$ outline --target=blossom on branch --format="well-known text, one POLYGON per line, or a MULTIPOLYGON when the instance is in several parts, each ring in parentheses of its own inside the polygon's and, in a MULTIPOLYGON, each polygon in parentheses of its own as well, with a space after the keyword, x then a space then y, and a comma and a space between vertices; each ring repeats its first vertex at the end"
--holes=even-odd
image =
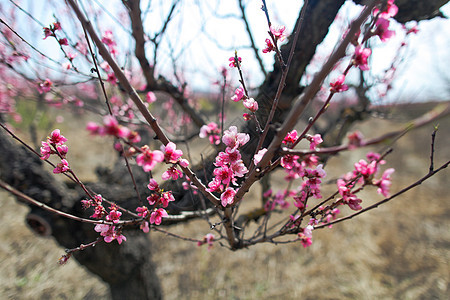
POLYGON ((344 84, 345 80, 345 75, 342 74, 333 82, 330 83, 330 90, 332 93, 336 93, 343 92, 348 90, 348 85, 344 84))
POLYGON ((150 220, 150 224, 160 225, 163 217, 167 217, 168 215, 168 214, 165 209, 161 208, 155 210, 151 213, 150 220))
POLYGON ((157 150, 152 151, 147 147, 149 146, 144 146, 141 148, 142 152, 142 153, 137 156, 136 159, 136 163, 140 166, 142 166, 144 171, 147 172, 151 171, 156 165, 158 163, 163 161, 164 159, 164 155, 161 151, 157 150))
POLYGON ((53 83, 50 79, 46 79, 44 82, 40 83, 39 83, 37 88, 39 93, 42 94, 50 91, 53 84, 53 83))
POLYGON ((234 56, 229 58, 230 64, 229 62, 229 67, 231 67, 231 68, 240 66, 242 59, 241 57, 236 57, 234 56))
POLYGON ((205 244, 208 244, 208 250, 209 250, 213 247, 213 243, 215 239, 215 236, 213 234, 209 233, 204 236, 202 241, 198 241, 197 246, 201 246, 205 244))
POLYGON ((270 26, 270 31, 273 35, 274 36, 276 41, 278 41, 283 42, 286 37, 285 26, 279 26, 273 27, 275 26, 270 26))
POLYGON ((265 40, 266 46, 267 47, 262 50, 263 53, 268 53, 272 51, 274 51, 274 46, 271 41, 270 39, 267 39, 265 40))
POLYGON ((244 91, 245 90, 241 87, 239 87, 235 90, 235 94, 230 98, 235 102, 238 102, 239 101, 245 96, 244 91))
POLYGON ((355 47, 355 52, 353 56, 352 61, 353 65, 360 68, 360 70, 364 71, 369 70, 368 62, 367 61, 372 52, 370 48, 363 48, 360 46, 355 47))

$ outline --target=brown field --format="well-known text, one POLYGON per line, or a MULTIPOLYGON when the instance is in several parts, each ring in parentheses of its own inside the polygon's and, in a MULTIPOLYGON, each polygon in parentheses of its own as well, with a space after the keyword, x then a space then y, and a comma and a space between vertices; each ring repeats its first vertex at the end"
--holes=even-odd
MULTIPOLYGON (((217 245, 211 250, 153 232, 151 238, 154 246, 153 257, 158 266, 157 272, 160 277, 166 299, 270 299, 274 297, 282 299, 447 299, 450 292, 450 203, 449 170, 445 170, 412 191, 368 213, 347 222, 335 225, 332 229, 322 229, 313 233, 313 245, 305 250, 300 244, 279 245, 265 244, 234 252, 217 245)), ((0 260, 2 268, 0 275, 0 299, 109 299, 107 287, 73 260, 61 268, 56 262, 64 251, 53 240, 37 237, 25 226, 24 217, 28 209, 1 191, 0 230, 0 260)), ((387 166, 395 167, 393 193, 427 173, 429 164, 430 134, 434 126, 430 125, 410 133, 396 144, 394 152, 387 157, 387 166)), ((400 127, 406 119, 416 112, 403 111, 401 116, 389 121, 372 120, 361 127, 366 136, 377 135, 400 127)), ((450 116, 440 121, 436 145, 436 165, 449 159, 450 137, 450 116)), ((327 168, 331 178, 352 169, 353 162, 363 157, 367 149, 344 154, 331 160, 327 168)), ((168 228, 173 232, 199 238, 208 232, 208 227, 202 220, 168 228)), ((91 150, 85 152, 96 162, 106 162, 111 158, 100 148, 101 142, 91 140, 91 150)), ((383 198, 374 193, 368 193, 362 204, 367 205, 383 198)), ((92 176, 92 170, 81 170, 84 178, 92 176)), ((88 159, 80 153, 78 159, 88 159)), ((277 181, 282 184, 282 174, 277 181)))

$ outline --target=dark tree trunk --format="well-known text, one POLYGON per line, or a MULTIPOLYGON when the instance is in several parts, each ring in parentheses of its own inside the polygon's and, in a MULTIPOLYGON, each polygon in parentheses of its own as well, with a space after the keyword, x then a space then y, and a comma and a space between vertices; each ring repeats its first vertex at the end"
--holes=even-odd
MULTIPOLYGON (((93 273, 101 277, 110 287, 112 299, 162 299, 162 293, 160 283, 155 270, 155 266, 151 259, 151 244, 147 235, 141 234, 140 229, 130 229, 125 231, 126 241, 119 246, 114 240, 110 245, 103 242, 82 251, 75 252, 74 257, 93 273)), ((15 142, 11 138, 4 130, 0 130, 0 179, 13 186, 25 194, 52 207, 75 215, 89 217, 87 213, 81 208, 80 200, 86 198, 80 190, 69 187, 62 182, 55 180, 55 176, 47 172, 52 168, 45 166, 39 158, 15 142)), ((49 213, 37 207, 33 207, 27 218, 29 225, 39 234, 51 234, 61 246, 68 248, 74 248, 97 239, 98 235, 92 224, 81 223, 49 213)), ((121 202, 125 199, 136 204, 135 194, 127 194, 128 189, 123 189, 119 183, 111 182, 108 184, 100 183, 90 186, 98 193, 111 200, 121 202)))

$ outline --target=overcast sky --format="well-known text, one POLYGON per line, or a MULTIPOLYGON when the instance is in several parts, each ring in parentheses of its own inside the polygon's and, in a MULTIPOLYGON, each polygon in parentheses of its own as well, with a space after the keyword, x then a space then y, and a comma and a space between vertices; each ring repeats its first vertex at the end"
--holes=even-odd
MULTIPOLYGON (((191 88, 204 90, 215 89, 212 82, 220 77, 219 69, 228 64, 228 58, 234 54, 234 49, 238 49, 239 54, 243 59, 243 70, 249 85, 256 87, 264 80, 251 49, 245 48, 249 43, 243 22, 239 19, 240 13, 236 1, 203 1, 187 0, 177 7, 173 21, 168 28, 168 38, 162 40, 158 57, 157 71, 167 77, 171 77, 173 64, 169 53, 171 48, 175 54, 177 66, 191 88)), ((394 87, 394 92, 388 96, 394 99, 402 98, 407 101, 442 99, 449 98, 449 91, 442 87, 449 85, 441 74, 449 71, 446 66, 450 58, 450 20, 438 19, 419 23, 420 33, 407 40, 409 45, 405 61, 399 71, 399 77, 394 87)), ((285 25, 290 34, 303 1, 293 0, 267 1, 273 24, 285 25)), ((117 25, 117 19, 121 19, 121 23, 126 25, 126 16, 118 14, 121 3, 117 0, 106 1, 92 0, 92 6, 98 9, 106 8, 115 18, 106 15, 102 30, 113 29, 118 43, 124 45, 130 45, 130 37, 117 25)), ((246 12, 255 41, 260 51, 264 48, 267 35, 267 23, 259 0, 247 0, 246 5, 246 12)), ((54 21, 53 14, 57 15, 64 24, 72 24, 67 21, 61 1, 51 1, 55 5, 43 5, 44 1, 28 1, 22 0, 23 7, 32 12, 41 23, 48 25, 54 21)), ((376 43, 373 55, 372 71, 378 75, 389 66, 403 38, 402 34, 397 34, 396 38, 385 45, 376 43)), ((24 22, 19 22, 22 26, 18 30, 24 36, 36 41, 40 50, 57 55, 52 49, 50 41, 41 39, 42 29, 34 22, 30 22, 24 14, 17 10, 17 16, 24 22)), ((146 18, 146 32, 151 36, 160 29, 172 1, 152 0, 155 9, 150 10, 146 18)), ((328 55, 336 42, 342 34, 343 26, 347 22, 342 22, 331 29, 328 37, 317 53, 322 56, 328 55)), ((341 10, 342 17, 355 17, 361 8, 350 3, 341 10)), ((273 54, 261 54, 267 71, 271 70, 273 62, 273 54)), ((4 12, 12 5, 7 1, 1 1, 4 12)), ((450 15, 450 5, 446 5, 443 10, 446 15, 450 15)), ((238 86, 236 74, 234 74, 234 86, 238 86)), ((399 25, 391 24, 400 33, 399 25)), ((142 10, 146 8, 146 1, 142 2, 142 10)), ((312 65, 309 72, 316 71, 312 65)), ((8 20, 8 14, 1 17, 8 20)))

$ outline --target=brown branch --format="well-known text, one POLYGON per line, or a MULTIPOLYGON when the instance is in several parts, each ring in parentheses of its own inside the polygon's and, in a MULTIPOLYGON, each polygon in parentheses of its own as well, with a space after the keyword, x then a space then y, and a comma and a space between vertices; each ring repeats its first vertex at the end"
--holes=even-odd
MULTIPOLYGON (((75 0, 66 0, 72 8, 80 22, 81 22, 88 32, 91 38, 96 45, 100 54, 103 58, 111 67, 120 83, 124 89, 129 95, 131 99, 155 133, 158 139, 166 146, 170 141, 162 130, 154 116, 150 113, 129 81, 122 70, 111 55, 96 33, 90 22, 86 19, 76 3, 75 0)), ((208 200, 212 202, 215 205, 220 205, 220 200, 211 193, 207 191, 206 186, 200 182, 190 168, 180 166, 183 171, 208 200)))
POLYGON ((53 208, 34 199, 25 194, 24 194, 3 181, 4 180, 0 180, 0 187, 16 197, 45 210, 66 218, 81 222, 96 224, 105 224, 112 225, 114 223, 101 220, 95 220, 87 219, 79 217, 73 215, 53 208))
POLYGON ((245 11, 245 7, 242 0, 238 0, 239 7, 241 11, 241 17, 245 25, 248 36, 251 44, 251 48, 252 48, 255 54, 255 57, 257 60, 261 70, 265 77, 267 76, 267 71, 266 71, 260 55, 259 50, 256 45, 253 38, 253 35, 250 28, 245 11))
MULTIPOLYGON (((364 147, 379 144, 388 140, 393 139, 397 140, 411 130, 419 128, 424 126, 440 118, 450 115, 450 103, 438 105, 434 108, 428 112, 421 116, 411 121, 402 129, 386 133, 378 137, 363 141, 360 143, 362 144, 356 147, 364 147)), ((284 148, 279 151, 280 154, 286 154, 303 156, 307 155, 318 154, 335 154, 342 151, 349 150, 350 145, 340 145, 331 147, 316 149, 318 150, 300 150, 290 149, 284 148)))
POLYGON ((404 188, 390 197, 386 198, 383 200, 376 203, 348 216, 340 218, 325 224, 320 225, 313 227, 316 229, 327 227, 334 224, 350 219, 361 214, 378 207, 378 206, 387 202, 395 198, 404 193, 421 184, 432 176, 448 167, 450 163, 450 161, 448 161, 437 169, 431 172, 430 172, 420 179, 412 184, 404 188))
MULTIPOLYGON (((124 5, 127 7, 132 25, 132 34, 135 40, 135 55, 138 60, 147 83, 146 91, 160 91, 165 92, 174 98, 174 99, 189 116, 196 126, 200 127, 206 124, 202 118, 188 103, 188 99, 185 98, 182 92, 180 92, 179 88, 174 85, 161 76, 157 81, 154 76, 154 66, 150 65, 145 53, 145 35, 141 17, 140 0, 129 0, 127 1, 123 0, 124 5)), ((168 16, 160 33, 152 39, 157 49, 158 44, 156 41, 156 37, 162 35, 165 31, 175 9, 179 1, 176 1, 172 6, 168 16)))
POLYGON ((372 1, 369 5, 365 7, 363 11, 357 19, 352 22, 349 32, 329 58, 320 71, 313 79, 310 85, 306 88, 304 93, 299 98, 275 136, 257 167, 250 171, 248 176, 235 196, 235 200, 234 205, 240 202, 245 193, 247 193, 251 185, 262 176, 262 168, 270 165, 270 162, 278 150, 286 134, 294 127, 307 105, 313 98, 319 90, 324 80, 338 60, 344 56, 347 47, 355 33, 357 32, 362 24, 370 14, 372 9, 378 1, 372 1))

